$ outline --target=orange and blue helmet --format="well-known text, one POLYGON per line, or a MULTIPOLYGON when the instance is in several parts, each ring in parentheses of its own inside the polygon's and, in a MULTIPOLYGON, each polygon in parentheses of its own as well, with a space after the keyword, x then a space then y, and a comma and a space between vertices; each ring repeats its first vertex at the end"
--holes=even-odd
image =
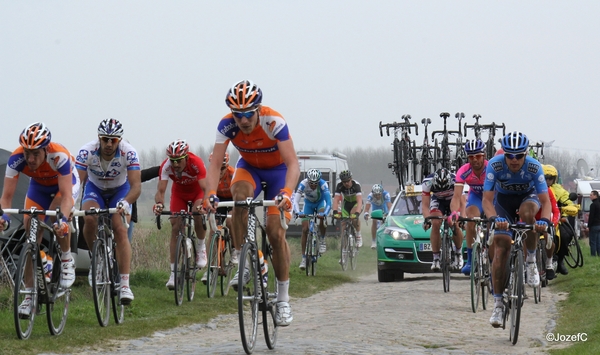
POLYGON ((229 108, 234 110, 238 110, 252 108, 261 104, 262 100, 262 92, 260 88, 250 80, 243 80, 234 84, 228 92, 226 98, 226 103, 229 108))
POLYGON ((51 141, 51 134, 50 130, 46 127, 44 123, 38 122, 29 125, 23 130, 19 138, 19 142, 22 147, 26 149, 38 149, 43 148, 49 145, 51 141))

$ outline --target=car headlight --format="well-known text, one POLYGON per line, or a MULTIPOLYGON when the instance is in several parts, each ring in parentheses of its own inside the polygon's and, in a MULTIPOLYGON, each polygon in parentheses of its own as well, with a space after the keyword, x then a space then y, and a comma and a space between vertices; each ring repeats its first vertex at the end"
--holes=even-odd
POLYGON ((388 235, 392 237, 393 239, 398 240, 412 240, 411 236, 407 230, 402 228, 386 228, 384 231, 384 235, 388 235))

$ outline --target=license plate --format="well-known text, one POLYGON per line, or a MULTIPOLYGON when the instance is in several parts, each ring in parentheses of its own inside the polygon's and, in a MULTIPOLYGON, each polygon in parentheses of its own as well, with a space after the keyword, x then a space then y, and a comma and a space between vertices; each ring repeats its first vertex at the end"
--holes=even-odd
POLYGON ((419 246, 419 251, 432 251, 431 243, 420 243, 419 246))

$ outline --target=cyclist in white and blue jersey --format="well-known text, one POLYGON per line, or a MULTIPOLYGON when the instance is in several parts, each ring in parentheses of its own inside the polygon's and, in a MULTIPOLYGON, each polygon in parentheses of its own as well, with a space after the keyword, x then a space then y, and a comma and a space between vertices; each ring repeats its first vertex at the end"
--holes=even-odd
MULTIPOLYGON (((364 219, 367 221, 370 215, 370 211, 382 210, 383 214, 388 214, 391 208, 391 198, 389 192, 385 191, 382 185, 378 184, 372 185, 372 192, 368 195, 367 200, 365 207, 364 219)), ((371 249, 376 249, 376 231, 382 221, 373 221, 371 228, 371 232, 372 240, 371 249)))
POLYGON ((538 240, 538 233, 544 232, 551 224, 551 206, 542 166, 537 160, 527 154, 529 140, 522 132, 514 131, 503 137, 501 143, 505 155, 498 155, 491 159, 487 165, 482 204, 486 216, 495 221, 495 229, 492 243, 489 254, 492 260, 492 282, 495 305, 490 321, 493 327, 502 327, 503 317, 502 293, 507 275, 506 266, 511 247, 512 233, 508 227, 509 223, 514 223, 520 220, 527 224, 535 224, 535 231, 529 231, 524 242, 527 252, 526 266, 527 282, 532 288, 540 283, 535 257, 538 240), (537 222, 534 217, 541 207, 541 219, 537 222))
MULTIPOLYGON (((322 175, 319 169, 311 169, 307 171, 306 178, 300 182, 297 189, 292 198, 293 208, 295 215, 306 216, 317 213, 320 221, 319 225, 320 239, 320 253, 324 253, 326 250, 325 235, 326 231, 325 218, 329 213, 332 205, 331 198, 331 194, 327 182, 321 178, 322 175), (300 213, 299 201, 303 194, 304 198, 304 204, 303 211, 300 213)), ((305 253, 309 224, 309 217, 303 217, 302 222, 302 234, 301 238, 302 254, 302 259, 299 266, 301 270, 306 268, 306 257, 305 253)))

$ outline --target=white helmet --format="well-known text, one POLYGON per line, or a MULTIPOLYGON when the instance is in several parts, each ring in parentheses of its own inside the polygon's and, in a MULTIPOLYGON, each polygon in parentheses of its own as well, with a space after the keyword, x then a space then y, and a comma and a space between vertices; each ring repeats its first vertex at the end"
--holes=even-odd
POLYGON ((317 169, 309 169, 306 174, 308 178, 309 182, 318 182, 321 178, 321 172, 317 169))

